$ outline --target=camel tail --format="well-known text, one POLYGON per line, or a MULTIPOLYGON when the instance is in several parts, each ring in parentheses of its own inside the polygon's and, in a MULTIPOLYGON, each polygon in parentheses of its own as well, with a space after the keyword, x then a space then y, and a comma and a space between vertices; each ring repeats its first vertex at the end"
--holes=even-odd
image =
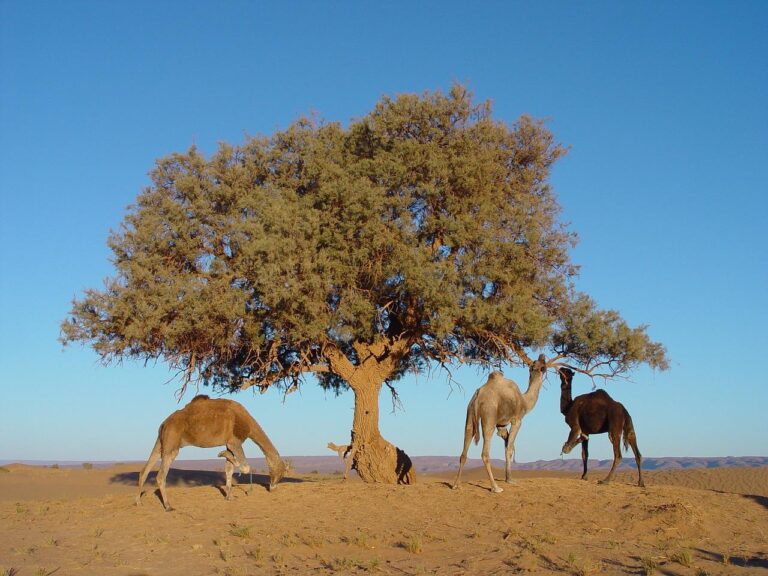
MULTIPOLYGON (((630 415, 626 409, 622 407, 624 411, 623 443, 625 453, 629 448, 631 442, 636 446, 636 437, 632 419, 630 415)), ((637 456, 639 457, 641 456, 638 449, 637 456)))
POLYGON ((471 435, 475 444, 478 444, 480 439, 480 429, 478 420, 477 405, 477 390, 468 404, 465 428, 466 433, 471 431, 471 435))

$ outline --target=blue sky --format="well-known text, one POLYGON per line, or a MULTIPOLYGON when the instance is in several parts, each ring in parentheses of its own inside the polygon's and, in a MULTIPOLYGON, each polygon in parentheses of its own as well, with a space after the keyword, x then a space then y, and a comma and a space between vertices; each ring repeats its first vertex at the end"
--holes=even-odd
MULTIPOLYGON (((449 88, 453 81, 465 82, 479 99, 492 99, 496 118, 511 122, 524 112, 543 119, 569 151, 551 177, 566 219, 581 238, 572 259, 582 267, 578 286, 606 308, 619 309, 631 324, 649 324, 649 334, 667 346, 672 366, 668 372, 636 371, 631 382, 610 382, 606 389, 632 413, 642 452, 647 456, 768 455, 768 379, 764 370, 768 317, 768 3, 762 2, 464 2, 25 2, 0 0, 0 403, 0 459, 144 460, 161 421, 178 406, 166 366, 129 363, 104 367, 88 348, 61 347, 56 338, 72 299, 112 274, 106 239, 147 181, 155 159, 193 144, 210 154, 220 140, 239 144, 246 134, 267 134, 310 112, 341 123, 365 114, 382 95, 449 88)), ((392 414, 383 395, 381 428, 384 436, 413 455, 459 455, 466 403, 487 374, 465 367, 454 374, 461 387, 450 387, 440 373, 405 379, 398 386, 405 409, 392 414)), ((284 455, 327 454, 326 441, 345 442, 352 419, 352 392, 336 398, 309 384, 284 400, 278 392, 238 394, 284 455)), ((559 383, 550 375, 535 410, 526 417, 517 444, 517 461, 557 458, 568 431, 559 410, 559 383)), ((593 457, 610 457, 608 438, 597 438, 590 445, 593 457)), ((185 448, 182 458, 208 457, 216 452, 185 448)), ((588 392, 592 385, 576 377, 575 393, 588 392)), ((508 368, 505 373, 524 385, 526 375, 508 368)), ((500 439, 491 454, 503 457, 500 439)), ((261 456, 253 444, 247 454, 261 456)))

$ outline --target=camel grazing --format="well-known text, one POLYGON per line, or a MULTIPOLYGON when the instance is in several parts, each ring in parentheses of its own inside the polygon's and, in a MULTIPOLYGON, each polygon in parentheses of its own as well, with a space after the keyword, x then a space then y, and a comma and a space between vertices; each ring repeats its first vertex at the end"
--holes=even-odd
POLYGON ((638 486, 645 487, 642 476, 641 459, 631 416, 622 404, 614 400, 602 389, 572 399, 572 381, 574 373, 570 368, 560 368, 558 372, 561 380, 561 411, 571 429, 569 436, 562 449, 562 453, 568 454, 576 444, 581 443, 583 467, 582 480, 587 478, 589 435, 607 433, 613 447, 614 457, 612 466, 606 478, 600 481, 601 484, 610 482, 618 465, 622 459, 620 444, 623 435, 624 451, 630 446, 634 453, 639 475, 638 486))
POLYGON ((468 449, 472 438, 477 445, 482 428, 483 442, 482 457, 490 482, 492 492, 499 493, 503 491, 495 482, 490 463, 490 443, 495 427, 497 434, 505 441, 505 481, 511 484, 511 464, 515 449, 514 443, 524 417, 536 404, 546 371, 546 359, 542 353, 529 367, 529 379, 528 388, 523 395, 516 384, 512 380, 506 379, 497 370, 490 374, 486 383, 475 392, 467 408, 463 449, 460 459, 459 469, 453 486, 454 490, 459 487, 461 474, 467 458, 468 449))
POLYGON ((242 405, 234 401, 225 399, 211 399, 205 395, 198 395, 183 408, 171 414, 160 426, 157 440, 147 462, 141 472, 138 481, 139 493, 136 499, 137 506, 143 494, 142 488, 151 469, 159 458, 163 458, 156 479, 164 506, 167 511, 172 510, 166 491, 166 478, 170 465, 176 457, 181 447, 189 445, 200 447, 226 446, 227 450, 219 454, 226 458, 225 473, 227 477, 227 499, 231 499, 231 479, 234 468, 238 466, 242 472, 249 473, 250 469, 241 444, 248 438, 255 442, 263 452, 266 458, 270 473, 269 489, 273 490, 287 471, 287 466, 280 458, 279 454, 261 427, 242 405))
POLYGON ((343 479, 346 480, 350 469, 352 464, 353 456, 352 452, 350 449, 350 445, 337 445, 332 442, 328 442, 327 447, 331 450, 337 452, 338 456, 342 458, 344 464, 344 468, 343 479))

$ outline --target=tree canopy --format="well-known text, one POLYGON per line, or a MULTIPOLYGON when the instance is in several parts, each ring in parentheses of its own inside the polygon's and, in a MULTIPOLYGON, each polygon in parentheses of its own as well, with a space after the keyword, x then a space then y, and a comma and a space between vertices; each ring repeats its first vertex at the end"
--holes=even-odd
POLYGON ((62 324, 63 342, 87 341, 104 360, 127 357, 165 360, 188 380, 194 378, 224 389, 293 384, 304 374, 314 372, 324 386, 361 385, 366 380, 391 382, 430 363, 531 363, 526 350, 550 350, 555 359, 592 375, 618 376, 642 362, 661 369, 668 364, 663 346, 648 339, 645 326, 630 328, 617 312, 601 310, 574 287, 575 268, 568 254, 577 237, 560 221, 560 207, 548 180, 552 166, 565 152, 542 122, 524 115, 511 125, 493 118, 490 102, 475 103, 466 88, 457 84, 449 91, 381 98, 371 112, 347 125, 304 117, 272 135, 252 137, 239 146, 224 144, 208 159, 195 148, 157 160, 150 182, 109 239, 116 273, 101 290, 88 289, 62 324))

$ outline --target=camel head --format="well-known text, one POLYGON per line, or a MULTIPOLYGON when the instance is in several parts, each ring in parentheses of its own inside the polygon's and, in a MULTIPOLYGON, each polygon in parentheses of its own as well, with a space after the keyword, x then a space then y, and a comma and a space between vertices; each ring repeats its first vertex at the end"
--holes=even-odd
POLYGON ((541 373, 542 378, 547 369, 547 365, 546 358, 544 354, 540 354, 536 361, 533 362, 529 367, 531 377, 537 373, 541 373))
POLYGON ((560 377, 561 381, 561 389, 566 387, 570 387, 572 383, 573 377, 575 372, 569 368, 565 367, 558 367, 558 373, 560 377))
POLYGON ((270 468, 270 474, 269 491, 273 491, 282 478, 290 471, 290 467, 289 463, 283 460, 279 460, 278 464, 272 468, 270 468))

